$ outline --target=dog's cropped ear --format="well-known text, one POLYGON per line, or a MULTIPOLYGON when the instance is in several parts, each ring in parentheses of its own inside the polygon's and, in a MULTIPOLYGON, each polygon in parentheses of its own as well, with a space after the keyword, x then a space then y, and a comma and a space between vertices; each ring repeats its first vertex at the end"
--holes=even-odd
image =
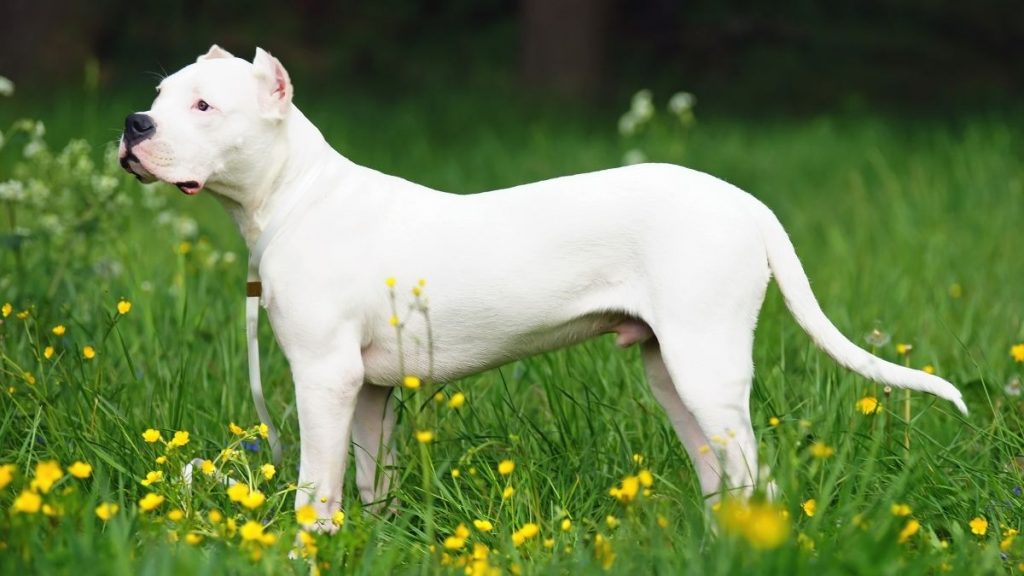
POLYGON ((198 57, 196 62, 200 62, 206 60, 224 58, 233 58, 232 54, 215 44, 210 47, 207 53, 198 57))
POLYGON ((282 119, 287 116, 292 101, 293 89, 288 73, 277 59, 261 48, 257 48, 255 57, 253 61, 257 82, 259 106, 264 115, 270 118, 282 119))

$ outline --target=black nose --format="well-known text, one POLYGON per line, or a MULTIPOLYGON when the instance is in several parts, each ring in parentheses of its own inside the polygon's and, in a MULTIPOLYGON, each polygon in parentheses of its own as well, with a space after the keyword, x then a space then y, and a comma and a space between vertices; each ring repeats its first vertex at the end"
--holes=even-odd
POLYGON ((130 147, 152 136, 155 132, 155 125, 151 117, 145 114, 136 113, 128 116, 125 121, 124 138, 126 146, 130 147))

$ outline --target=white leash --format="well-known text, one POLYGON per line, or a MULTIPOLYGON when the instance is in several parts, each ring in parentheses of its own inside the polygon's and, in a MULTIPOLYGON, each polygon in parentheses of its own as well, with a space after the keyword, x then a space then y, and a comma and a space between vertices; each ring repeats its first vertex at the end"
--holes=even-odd
POLYGON ((262 389, 258 338, 259 310, 263 293, 259 270, 260 263, 267 247, 276 236, 282 224, 305 197, 322 170, 318 170, 305 178, 302 185, 298 186, 299 191, 286 200, 286 204, 275 211, 250 254, 248 266, 246 293, 246 333, 250 387, 256 410, 261 422, 267 425, 269 442, 272 452, 272 460, 275 465, 280 465, 282 458, 282 450, 279 434, 270 417, 262 389))

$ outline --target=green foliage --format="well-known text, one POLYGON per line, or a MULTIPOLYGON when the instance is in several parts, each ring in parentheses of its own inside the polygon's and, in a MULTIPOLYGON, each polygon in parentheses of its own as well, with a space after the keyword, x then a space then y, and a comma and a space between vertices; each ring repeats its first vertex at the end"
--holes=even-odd
MULTIPOLYGON (((647 132, 642 147, 651 160, 684 161, 738 184, 774 208, 790 232, 825 310, 841 329, 860 343, 877 327, 890 341, 873 340, 878 355, 919 368, 928 365, 960 386, 973 413, 963 420, 949 404, 914 394, 908 421, 902 400, 839 368, 813 347, 771 290, 758 328, 752 410, 762 462, 772 467, 788 517, 782 545, 758 550, 752 532, 729 527, 765 511, 724 509, 716 537, 685 453, 644 383, 637 350, 617 350, 610 338, 524 360, 444 387, 437 402, 427 390, 403 391, 407 407, 431 403, 429 417, 405 411, 400 423, 396 511, 379 517, 361 509, 351 477, 345 492, 346 519, 336 535, 314 537, 320 569, 350 573, 465 572, 459 564, 477 543, 489 546, 488 564, 530 573, 679 573, 850 574, 1007 573, 1024 560, 1022 541, 1003 535, 1021 528, 1022 403, 1012 380, 1022 374, 1009 349, 1024 340, 1024 306, 1019 297, 1024 271, 1014 253, 1024 208, 1024 182, 1017 131, 998 122, 966 120, 955 127, 860 118, 743 124, 704 117, 685 132, 685 156, 679 156, 678 132, 647 132), (643 469, 653 474, 651 492, 623 498, 643 469), (869 395, 882 402, 881 412, 863 415, 856 403, 869 395), (429 426, 435 434, 429 445, 415 441, 414 433, 429 426), (989 523, 983 535, 973 534, 970 522, 979 516, 989 523), (497 469, 504 459, 516 464, 507 476, 497 469), (460 523, 469 531, 460 550, 457 541, 460 523), (894 514, 896 503, 910 507, 908 516, 894 514), (473 520, 489 520, 494 529, 480 530, 473 520), (533 522, 540 532, 532 538, 522 529, 533 522), (895 344, 914 344, 902 356, 895 344)), ((282 429, 287 457, 271 480, 260 475, 270 453, 254 427, 234 435, 228 423, 256 424, 246 385, 240 242, 214 201, 182 198, 168 186, 141 187, 122 175, 109 156, 78 141, 51 152, 34 122, 5 134, 7 152, 0 167, 4 244, 0 249, 0 304, 12 303, 0 326, 0 463, 14 464, 12 478, 0 490, 0 572, 72 573, 87 567, 101 573, 308 572, 307 559, 287 557, 301 526, 290 508, 298 455, 298 430, 288 369, 263 326, 268 404, 282 429), (91 463, 89 478, 63 477, 42 497, 59 515, 12 510, 39 462, 91 463), (232 500, 216 475, 194 474, 192 487, 181 480, 181 468, 195 457, 212 461, 227 475, 265 493, 266 502, 253 508, 232 500), (269 521, 257 556, 239 531, 249 521, 269 521), (189 443, 170 449, 141 437, 151 427, 169 441, 177 430, 190 432, 189 443), (148 513, 138 507, 149 491, 166 499, 148 513), (120 508, 105 522, 95 515, 101 502, 120 508), (164 471, 160 483, 140 484, 154 470, 164 471), (239 451, 230 461, 221 456, 225 447, 239 451)), ((309 104, 308 111, 338 148, 359 161, 449 190, 475 190, 614 165, 622 152, 613 122, 514 109, 515 117, 486 124, 491 102, 453 110, 335 101, 309 104)))

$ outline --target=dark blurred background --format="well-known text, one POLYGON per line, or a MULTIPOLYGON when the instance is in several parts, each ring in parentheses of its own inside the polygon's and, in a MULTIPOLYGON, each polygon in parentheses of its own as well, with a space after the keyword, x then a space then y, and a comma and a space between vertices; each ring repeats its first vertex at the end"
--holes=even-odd
POLYGON ((110 90, 139 84, 144 72, 169 73, 190 62, 213 41, 248 59, 258 44, 280 57, 295 79, 299 94, 328 89, 373 94, 412 94, 445 91, 507 91, 598 106, 622 103, 639 86, 697 93, 703 111, 735 113, 802 113, 887 108, 924 111, 1013 105, 1024 93, 1024 3, 1019 0, 776 0, 420 0, 293 0, 187 0, 182 2, 5 0, 0 3, 0 74, 13 79, 20 92, 35 93, 74 85, 110 90))

